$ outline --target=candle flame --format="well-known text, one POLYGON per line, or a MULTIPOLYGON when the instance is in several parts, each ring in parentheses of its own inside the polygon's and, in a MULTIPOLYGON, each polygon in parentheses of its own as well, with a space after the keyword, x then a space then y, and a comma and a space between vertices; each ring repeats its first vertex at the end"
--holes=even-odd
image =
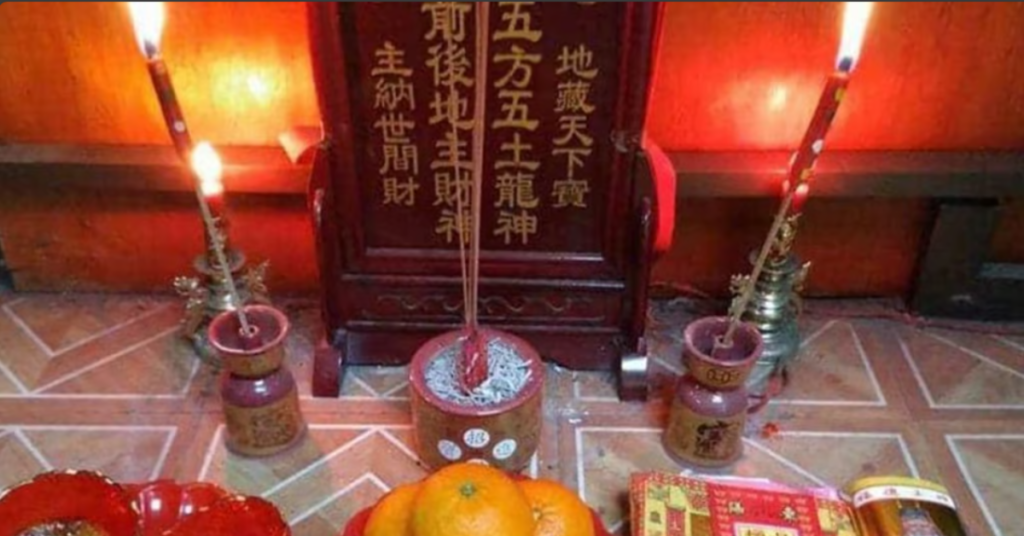
POLYGON ((164 7, 162 2, 127 2, 138 44, 142 53, 147 59, 151 59, 158 54, 164 21, 164 7))
POLYGON ((191 159, 192 168, 200 181, 200 186, 203 194, 208 197, 223 193, 223 186, 221 181, 222 169, 222 163, 217 153, 209 143, 204 141, 196 145, 192 152, 191 159))
POLYGON ((849 72, 853 70, 858 58, 868 22, 873 8, 873 2, 846 2, 845 6, 842 36, 837 59, 837 68, 845 72, 849 72))

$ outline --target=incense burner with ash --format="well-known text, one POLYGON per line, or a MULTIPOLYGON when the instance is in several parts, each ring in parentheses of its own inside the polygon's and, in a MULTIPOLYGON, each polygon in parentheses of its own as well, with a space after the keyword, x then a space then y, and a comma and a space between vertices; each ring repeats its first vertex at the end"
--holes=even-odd
POLYGON ((481 327, 476 332, 476 342, 485 364, 476 384, 467 386, 459 375, 466 371, 460 363, 473 340, 468 329, 447 332, 422 345, 412 359, 410 370, 412 413, 418 453, 427 465, 434 468, 457 462, 477 461, 510 471, 519 471, 529 463, 538 446, 542 420, 542 401, 544 366, 536 351, 525 341, 508 333, 481 327))

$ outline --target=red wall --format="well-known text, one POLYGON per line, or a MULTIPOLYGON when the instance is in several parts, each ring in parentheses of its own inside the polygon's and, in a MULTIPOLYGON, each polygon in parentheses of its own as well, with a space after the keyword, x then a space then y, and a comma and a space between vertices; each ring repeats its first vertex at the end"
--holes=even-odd
MULTIPOLYGON (((827 142, 834 149, 960 150, 967 149, 1024 149, 1024 3, 880 2, 876 5, 851 86, 827 142)), ((842 4, 829 2, 797 3, 764 2, 742 3, 697 3, 670 4, 667 10, 659 68, 648 123, 652 136, 668 150, 791 149, 799 140, 811 116, 825 77, 834 63, 840 35, 842 4)))

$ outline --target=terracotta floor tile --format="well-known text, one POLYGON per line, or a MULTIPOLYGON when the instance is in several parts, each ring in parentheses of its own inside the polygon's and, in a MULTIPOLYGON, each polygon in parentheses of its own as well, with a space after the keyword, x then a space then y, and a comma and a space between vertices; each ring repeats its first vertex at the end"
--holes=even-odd
POLYGON ((214 435, 204 466, 197 478, 211 481, 245 494, 263 496, 277 505, 287 520, 312 524, 329 523, 335 531, 345 519, 337 517, 337 506, 343 504, 345 514, 370 505, 385 491, 395 486, 422 478, 426 473, 419 463, 411 447, 410 429, 406 426, 343 425, 313 424, 302 441, 292 449, 271 457, 259 459, 244 458, 227 452, 223 446, 223 427, 214 435), (348 495, 362 483, 375 483, 376 492, 348 495), (319 517, 322 521, 310 520, 319 517))
POLYGON ((47 353, 58 354, 144 319, 170 305, 170 299, 145 296, 127 297, 116 295, 60 294, 37 294, 8 302, 2 306, 3 311, 25 329, 30 337, 39 342, 47 353))
POLYGON ((49 462, 40 459, 34 452, 33 448, 21 434, 9 429, 0 429, 0 489, 12 486, 27 480, 39 473, 50 469, 49 462))
POLYGON ((13 375, 4 372, 3 367, 0 367, 0 396, 12 396, 20 394, 24 394, 22 390, 13 379, 13 375))
POLYGON ((62 379, 51 382, 48 387, 39 390, 42 394, 133 395, 156 397, 181 398, 186 396, 191 383, 202 363, 195 355, 190 345, 179 334, 177 330, 173 330, 143 344, 134 346, 97 362, 95 367, 82 369, 62 379))
POLYGON ((778 403, 818 405, 825 404, 830 405, 885 406, 887 402, 879 384, 870 360, 864 349, 861 335, 857 332, 860 328, 845 320, 837 320, 824 322, 812 320, 801 326, 802 343, 799 353, 790 367, 791 383, 786 392, 777 398, 778 403))
POLYGON ((1019 533, 1024 519, 1021 507, 1024 503, 1024 434, 1007 435, 992 434, 988 435, 946 435, 947 444, 952 452, 974 498, 981 508, 987 524, 994 534, 1007 536, 1019 533))
MULTIPOLYGON (((40 470, 81 469, 99 471, 118 481, 127 482, 144 482, 158 478, 163 473, 170 449, 179 431, 179 427, 175 425, 126 425, 120 424, 106 425, 66 424, 62 425, 17 425, 2 429, 10 453, 24 463, 26 452, 31 455, 32 466, 40 470)), ((3 466, 1 473, 20 472, 18 467, 3 466)), ((1 480, 11 480, 5 477, 1 480)))
POLYGON ((341 396, 345 398, 365 398, 403 400, 407 400, 409 396, 408 389, 408 367, 384 367, 354 366, 346 370, 342 385, 341 396))
MULTIPOLYGON (((903 327, 897 328, 902 355, 912 374, 913 382, 912 386, 918 389, 931 409, 1024 410, 1024 370, 1013 363, 1008 364, 983 352, 965 345, 978 340, 972 337, 955 336, 951 338, 946 334, 903 327)), ((1003 355, 1003 361, 1008 361, 1003 355)))

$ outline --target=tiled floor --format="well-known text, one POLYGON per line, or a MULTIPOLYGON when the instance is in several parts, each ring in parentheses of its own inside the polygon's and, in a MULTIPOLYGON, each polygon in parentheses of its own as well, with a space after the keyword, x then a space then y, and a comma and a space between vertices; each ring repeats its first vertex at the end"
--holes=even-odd
MULTIPOLYGON (((299 536, 334 536, 350 515, 395 485, 421 477, 409 428, 406 378, 404 369, 350 369, 340 401, 309 398, 310 355, 318 324, 314 302, 297 300, 280 303, 296 326, 288 341, 289 365, 299 381, 310 432, 304 443, 288 453, 256 462, 225 453, 215 374, 197 360, 176 333, 181 303, 166 297, 0 294, 0 488, 50 468, 97 468, 120 481, 140 481, 161 477, 213 480, 239 492, 267 497, 278 505, 299 536)), ((950 487, 973 534, 1021 536, 1024 515, 1024 337, 955 329, 918 329, 897 321, 874 318, 878 303, 815 303, 801 322, 804 345, 789 388, 750 424, 745 457, 731 472, 790 483, 839 485, 863 475, 904 474, 938 480, 950 487), (770 421, 780 430, 767 438, 760 431, 770 421)), ((608 375, 549 369, 546 425, 532 474, 554 477, 577 489, 616 533, 625 534, 624 494, 629 473, 640 469, 680 470, 665 457, 659 442, 665 396, 681 368, 679 332, 690 316, 686 302, 656 302, 651 311, 654 398, 647 404, 619 404, 608 375)))

